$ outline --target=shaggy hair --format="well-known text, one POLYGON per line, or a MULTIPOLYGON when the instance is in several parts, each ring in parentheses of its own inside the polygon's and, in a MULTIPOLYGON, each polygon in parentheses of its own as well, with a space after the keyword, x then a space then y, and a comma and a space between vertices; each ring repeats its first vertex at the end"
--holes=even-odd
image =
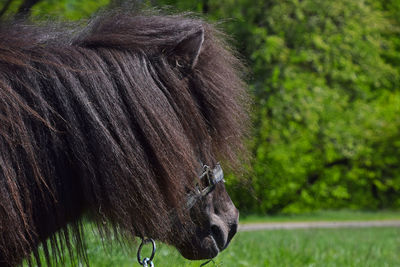
POLYGON ((169 237, 176 221, 168 218, 172 209, 176 212, 182 226, 188 218, 185 208, 186 196, 198 174, 201 162, 213 166, 217 161, 236 162, 237 152, 241 150, 245 121, 245 87, 240 77, 241 65, 224 42, 222 34, 204 21, 186 16, 137 15, 118 12, 112 12, 93 19, 84 26, 58 25, 33 25, 26 22, 9 22, 0 24, 0 266, 18 265, 33 252, 38 263, 37 245, 42 242, 49 266, 49 252, 61 256, 65 248, 76 256, 85 258, 81 218, 86 213, 106 234, 109 228, 105 224, 111 224, 116 233, 124 237, 145 236, 169 237), (204 32, 204 40, 199 47, 187 40, 204 32), (51 250, 45 240, 50 238, 51 250), (192 55, 186 51, 198 51, 192 55))

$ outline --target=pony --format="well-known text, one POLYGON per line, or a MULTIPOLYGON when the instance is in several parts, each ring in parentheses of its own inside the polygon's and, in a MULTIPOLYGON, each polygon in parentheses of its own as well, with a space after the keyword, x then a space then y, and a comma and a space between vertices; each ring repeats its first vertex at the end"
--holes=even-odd
POLYGON ((188 259, 209 259, 214 257, 229 244, 237 229, 239 212, 231 201, 223 183, 216 184, 215 189, 197 200, 191 208, 187 208, 188 195, 204 182, 198 178, 203 165, 214 167, 219 162, 233 170, 240 165, 247 122, 247 97, 241 62, 226 42, 226 36, 214 26, 198 18, 187 15, 167 15, 115 11, 98 15, 87 22, 71 23, 32 23, 25 21, 3 21, 0 25, 0 266, 15 266, 24 262, 42 264, 37 249, 42 244, 46 263, 51 266, 61 261, 65 251, 89 264, 85 254, 83 221, 90 219, 104 236, 116 235, 123 240, 131 240, 135 237, 149 237, 174 246, 188 259), (56 260, 50 258, 54 253, 56 260))

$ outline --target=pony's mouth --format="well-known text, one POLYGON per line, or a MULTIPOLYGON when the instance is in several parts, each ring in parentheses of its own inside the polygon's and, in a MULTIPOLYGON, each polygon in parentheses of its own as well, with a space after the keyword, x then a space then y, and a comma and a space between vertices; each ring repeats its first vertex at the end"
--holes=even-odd
POLYGON ((217 242, 213 236, 211 235, 205 238, 202 243, 206 243, 202 246, 206 253, 203 259, 210 259, 216 257, 220 251, 222 251, 223 248, 219 246, 217 242))
POLYGON ((198 235, 189 241, 185 242, 178 249, 182 255, 184 257, 191 260, 211 259, 215 257, 222 251, 227 247, 231 239, 236 232, 237 227, 233 227, 229 233, 225 233, 222 228, 215 225, 213 225, 209 230, 202 233, 198 232, 198 235))
POLYGON ((217 242, 213 236, 211 235, 205 237, 201 240, 198 240, 194 242, 189 242, 192 244, 186 244, 179 248, 178 249, 182 256, 190 260, 196 260, 211 259, 217 256, 222 249, 219 246, 217 242))

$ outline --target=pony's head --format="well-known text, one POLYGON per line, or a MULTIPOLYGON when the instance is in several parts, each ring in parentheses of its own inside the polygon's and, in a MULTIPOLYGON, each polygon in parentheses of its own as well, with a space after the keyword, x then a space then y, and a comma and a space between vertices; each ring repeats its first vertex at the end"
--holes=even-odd
POLYGON ((224 182, 222 167, 218 163, 214 170, 205 165, 203 168, 204 172, 200 176, 200 183, 196 184, 196 190, 189 196, 187 204, 187 209, 192 209, 192 228, 191 235, 187 236, 184 235, 173 243, 180 251, 183 256, 189 259, 206 259, 215 257, 221 251, 226 248, 237 231, 238 223, 239 213, 232 202, 224 187, 221 183, 224 182), (196 204, 197 200, 201 203, 196 204))
POLYGON ((129 238, 133 236, 150 237, 173 245, 188 259, 212 258, 227 246, 237 229, 238 211, 227 194, 222 178, 221 166, 231 168, 239 165, 238 153, 243 151, 242 141, 246 124, 246 98, 245 87, 240 76, 243 67, 223 40, 224 36, 211 25, 201 20, 182 16, 133 15, 117 12, 96 18, 84 28, 14 25, 0 28, 0 118, 4 123, 0 124, 0 186, 2 193, 0 198, 0 223, 0 261, 16 263, 50 237, 53 251, 58 251, 59 243, 70 243, 71 232, 78 243, 78 253, 84 253, 79 244, 82 237, 80 218, 86 213, 107 235, 110 224, 118 235, 129 238))

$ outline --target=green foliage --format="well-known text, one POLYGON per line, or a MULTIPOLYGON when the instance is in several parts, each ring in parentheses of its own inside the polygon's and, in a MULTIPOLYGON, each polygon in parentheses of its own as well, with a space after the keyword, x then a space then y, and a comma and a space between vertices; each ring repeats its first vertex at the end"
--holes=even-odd
MULTIPOLYGON (((250 84, 254 102, 252 117, 254 124, 249 146, 252 157, 248 180, 230 175, 227 184, 234 200, 243 212, 276 213, 280 212, 295 213, 328 208, 374 209, 383 208, 400 208, 400 82, 400 0, 339 0, 335 1, 317 0, 201 0, 149 0, 142 3, 162 7, 168 4, 178 11, 193 11, 204 14, 209 20, 224 21, 220 26, 233 36, 233 43, 243 56, 252 72, 250 84)), ((86 17, 100 8, 117 1, 107 0, 90 1, 78 0, 43 0, 32 8, 32 15, 43 17, 56 15, 74 20, 86 17)), ((14 0, 7 14, 15 13, 22 0, 14 0)))
POLYGON ((34 17, 47 18, 58 18, 72 20, 76 20, 89 17, 95 12, 99 10, 99 8, 104 7, 109 4, 110 0, 98 0, 94 1, 80 0, 43 0, 33 7, 32 14, 34 17))
MULTIPOLYGON (((50 19, 73 20, 77 20, 90 17, 93 13, 97 12, 100 8, 109 6, 111 0, 98 0, 94 1, 82 0, 39 0, 36 4, 31 7, 30 14, 37 20, 50 19)), ((29 0, 12 0, 5 13, 4 16, 13 16, 18 12, 19 8, 23 3, 29 0)), ((0 9, 1 11, 8 1, 0 1, 0 9)))
POLYGON ((384 13, 373 9, 367 2, 343 0, 334 2, 333 1, 299 1, 267 2, 271 5, 265 9, 266 14, 247 37, 251 39, 245 43, 253 44, 257 47, 247 48, 254 67, 255 81, 254 89, 256 109, 254 139, 251 146, 255 157, 253 163, 253 186, 257 199, 250 208, 262 212, 303 212, 309 210, 346 207, 355 208, 368 208, 399 207, 399 163, 400 155, 398 147, 400 121, 397 116, 400 102, 398 65, 388 63, 395 62, 395 42, 383 36, 391 26, 384 13))
MULTIPOLYGON (((268 1, 225 0, 221 1, 201 1, 208 6, 208 18, 233 18, 224 25, 237 40, 238 49, 246 57, 253 72, 251 87, 254 97, 254 129, 250 147, 253 157, 249 182, 236 178, 231 179, 228 184, 236 203, 246 211, 275 213, 280 212, 294 213, 327 208, 400 208, 400 156, 399 143, 400 137, 399 102, 400 98, 399 83, 399 56, 398 51, 400 47, 399 28, 400 1, 304 0, 268 1)), ((199 11, 204 10, 203 6, 192 7, 199 11)))

